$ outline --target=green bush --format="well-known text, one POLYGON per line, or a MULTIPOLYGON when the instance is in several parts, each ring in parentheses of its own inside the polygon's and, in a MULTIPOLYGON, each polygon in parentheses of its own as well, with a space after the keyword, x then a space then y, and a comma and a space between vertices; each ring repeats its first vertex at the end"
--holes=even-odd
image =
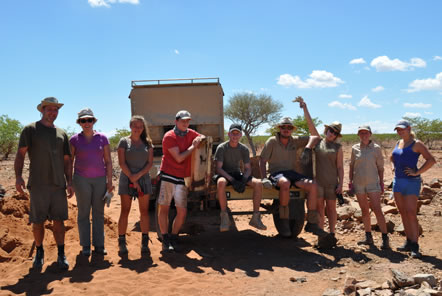
POLYGON ((3 156, 3 159, 7 159, 9 155, 16 150, 20 134, 23 127, 19 121, 14 119, 9 118, 7 115, 2 115, 0 118, 0 152, 3 156))
POLYGON ((122 129, 117 129, 115 135, 109 138, 109 139, 111 150, 116 150, 119 142, 122 137, 125 137, 130 135, 130 130, 124 128, 122 129))

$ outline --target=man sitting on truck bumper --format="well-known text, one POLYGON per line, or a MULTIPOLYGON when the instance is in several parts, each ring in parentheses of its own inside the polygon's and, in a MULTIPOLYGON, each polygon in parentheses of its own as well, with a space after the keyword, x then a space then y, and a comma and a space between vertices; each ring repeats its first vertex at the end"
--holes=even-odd
MULTIPOLYGON (((327 235, 324 231, 318 227, 319 217, 317 210, 317 185, 312 179, 300 174, 295 171, 296 151, 298 146, 305 146, 309 140, 309 136, 301 137, 291 135, 295 127, 289 117, 284 117, 278 124, 279 131, 277 135, 269 138, 266 142, 261 154, 260 165, 262 176, 266 177, 266 164, 269 163, 270 179, 271 183, 279 190, 279 198, 280 204, 279 213, 281 221, 282 230, 280 234, 285 237, 291 236, 291 230, 289 224, 289 209, 288 205, 289 201, 290 187, 293 186, 300 188, 308 192, 307 205, 308 210, 307 217, 307 223, 304 229, 308 232, 311 232, 321 237, 327 235)), ((270 182, 265 177, 262 182, 270 182)))
POLYGON ((216 167, 216 175, 213 177, 217 185, 217 194, 221 210, 220 216, 221 220, 220 227, 220 232, 228 231, 230 226, 230 221, 226 209, 227 209, 226 186, 231 184, 236 192, 240 193, 244 192, 246 185, 253 187, 253 216, 248 224, 260 230, 265 230, 268 228, 262 223, 259 209, 262 196, 262 185, 261 180, 251 177, 251 167, 248 147, 240 142, 242 134, 242 127, 238 124, 232 124, 229 129, 229 140, 223 143, 218 146, 215 153, 216 167), (242 161, 244 165, 244 172, 241 172, 240 163, 242 161))
POLYGON ((191 114, 187 111, 183 110, 176 113, 175 127, 164 135, 162 143, 163 155, 160 169, 161 173, 161 182, 160 191, 158 199, 159 209, 159 214, 158 218, 160 230, 163 238, 162 243, 162 247, 163 251, 172 252, 177 250, 177 241, 179 232, 185 221, 187 210, 187 189, 184 182, 184 178, 191 175, 191 155, 193 150, 199 146, 203 136, 193 130, 188 128, 191 120, 191 114), (173 197, 177 213, 172 225, 172 233, 169 234, 168 216, 170 204, 173 197))

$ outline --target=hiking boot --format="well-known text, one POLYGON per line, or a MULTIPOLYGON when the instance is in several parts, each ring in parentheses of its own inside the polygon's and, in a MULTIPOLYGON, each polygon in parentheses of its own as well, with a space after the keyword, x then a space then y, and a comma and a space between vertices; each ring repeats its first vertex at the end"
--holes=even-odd
POLYGON ((100 246, 102 247, 95 247, 94 251, 96 254, 103 255, 103 256, 107 255, 107 250, 103 247, 105 246, 100 246))
POLYGON ((230 226, 231 223, 227 212, 222 211, 220 214, 221 221, 220 224, 220 232, 230 231, 229 230, 230 226))
POLYGON ((419 251, 419 246, 417 242, 411 242, 410 249, 411 252, 410 255, 412 258, 421 258, 422 256, 422 255, 419 251))
POLYGON ((326 233, 325 235, 321 236, 318 237, 318 241, 317 245, 318 249, 322 249, 323 250, 327 249, 331 249, 336 246, 337 242, 337 240, 335 236, 331 233, 326 233))
POLYGON ((126 244, 126 240, 125 236, 122 236, 118 238, 119 252, 119 254, 128 254, 128 250, 126 244))
POLYGON ((43 248, 39 249, 40 248, 37 248, 35 258, 34 256, 33 264, 33 268, 39 269, 42 268, 42 267, 44 263, 44 252, 43 248))
POLYGON ((357 242, 358 245, 373 245, 374 243, 371 233, 370 234, 366 233, 366 235, 365 239, 357 242))
POLYGON ((408 239, 407 238, 403 245, 396 248, 397 251, 410 251, 411 249, 410 250, 411 245, 411 241, 408 239))
POLYGON ((328 235, 325 231, 318 226, 318 224, 314 223, 307 222, 304 228, 304 231, 312 233, 317 236, 323 237, 327 235, 328 235))
POLYGON ((278 229, 279 233, 282 237, 291 237, 292 235, 290 227, 289 219, 280 219, 280 228, 278 229))
POLYGON ((261 219, 261 215, 258 211, 257 213, 253 213, 253 215, 249 223, 249 225, 256 228, 260 230, 267 230, 267 227, 262 223, 261 219))
POLYGON ((142 234, 141 251, 141 253, 149 253, 150 251, 148 246, 149 240, 149 238, 147 234, 142 234))
POLYGON ((63 270, 67 270, 69 268, 69 264, 67 260, 65 255, 63 254, 59 254, 57 260, 57 264, 59 268, 63 270))
POLYGON ((170 242, 170 238, 169 234, 163 234, 162 243, 162 251, 165 252, 173 252, 174 250, 174 249, 170 242))
POLYGON ((383 234, 382 238, 382 242, 381 249, 383 250, 387 250, 391 249, 390 245, 389 244, 389 238, 386 234, 385 237, 383 234))
POLYGON ((172 234, 169 236, 170 244, 172 247, 172 251, 179 252, 180 250, 180 248, 178 242, 178 234, 172 234))
POLYGON ((89 246, 83 246, 82 248, 82 252, 81 252, 83 256, 89 257, 91 254, 91 247, 89 246))

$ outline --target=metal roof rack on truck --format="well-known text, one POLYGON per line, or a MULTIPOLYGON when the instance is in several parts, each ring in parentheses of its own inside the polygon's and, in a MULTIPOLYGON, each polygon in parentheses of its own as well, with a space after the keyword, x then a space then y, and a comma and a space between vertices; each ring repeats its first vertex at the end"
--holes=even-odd
POLYGON ((219 84, 219 77, 215 77, 213 78, 190 78, 170 79, 148 80, 135 80, 131 81, 131 84, 132 88, 154 86, 165 85, 169 86, 174 85, 197 84, 219 84))

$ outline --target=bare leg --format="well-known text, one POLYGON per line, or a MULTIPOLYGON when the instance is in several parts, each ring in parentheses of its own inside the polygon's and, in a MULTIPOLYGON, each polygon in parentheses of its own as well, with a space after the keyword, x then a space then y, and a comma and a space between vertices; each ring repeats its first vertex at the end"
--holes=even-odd
POLYGON ((150 196, 151 195, 147 194, 140 197, 138 198, 140 215, 140 225, 141 231, 144 235, 149 233, 150 224, 149 226, 149 200, 150 196))
POLYGON ((181 228, 185 221, 187 213, 187 208, 180 207, 176 207, 177 213, 177 214, 173 222, 172 230, 172 234, 178 234, 181 228))
POLYGON ((226 193, 225 190, 227 185, 227 181, 224 177, 220 177, 217 181, 217 197, 220 205, 221 211, 226 211, 227 205, 226 193))
POLYGON ((326 200, 326 210, 329 223, 329 227, 330 233, 335 233, 335 228, 337 221, 336 202, 336 200, 332 199, 334 200, 326 200))
POLYGON ((324 229, 325 218, 325 214, 324 199, 323 197, 319 197, 317 201, 317 208, 319 219, 319 221, 318 226, 322 229, 324 229))
POLYGON ((381 204, 380 200, 381 196, 380 192, 371 192, 373 193, 368 193, 368 194, 370 201, 370 206, 373 211, 375 214, 377 221, 377 223, 382 233, 387 233, 387 230, 385 218, 381 208, 381 204))
POLYGON ((370 210, 370 206, 366 194, 357 194, 357 199, 362 212, 362 219, 364 226, 365 232, 371 232, 370 210))
POLYGON ((255 178, 252 178, 252 180, 248 182, 249 183, 247 184, 253 188, 253 210, 254 212, 258 212, 260 207, 262 196, 262 192, 263 188, 262 184, 260 180, 255 178))
POLYGON ((118 223, 118 234, 121 235, 125 235, 127 230, 129 212, 130 212, 132 201, 130 196, 128 195, 121 195, 121 206, 120 215, 118 223))
POLYGON ((40 223, 38 224, 32 224, 32 229, 34 237, 35 242, 37 247, 41 246, 44 238, 45 229, 44 228, 44 223, 40 223))
POLYGON ((169 218, 168 220, 169 210, 169 206, 163 205, 159 205, 158 222, 159 222, 160 230, 162 234, 167 234, 168 232, 169 218))
POLYGON ((53 223, 53 232, 54 238, 58 246, 59 245, 64 245, 65 232, 64 221, 61 220, 61 221, 54 220, 53 223))

